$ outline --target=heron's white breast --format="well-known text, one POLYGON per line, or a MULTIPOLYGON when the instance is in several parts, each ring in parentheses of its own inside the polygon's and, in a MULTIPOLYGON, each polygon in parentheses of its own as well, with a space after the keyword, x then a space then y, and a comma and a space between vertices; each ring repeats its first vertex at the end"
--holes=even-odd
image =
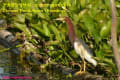
POLYGON ((78 42, 74 42, 74 47, 77 54, 82 58, 84 58, 86 54, 86 52, 83 45, 78 42))

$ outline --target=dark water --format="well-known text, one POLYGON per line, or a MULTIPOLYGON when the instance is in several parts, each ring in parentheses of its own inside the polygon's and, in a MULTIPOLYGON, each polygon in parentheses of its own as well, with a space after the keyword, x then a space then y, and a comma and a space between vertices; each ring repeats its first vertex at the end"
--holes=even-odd
MULTIPOLYGON (((17 48, 13 48, 9 51, 4 51, 2 50, 6 48, 4 47, 9 48, 12 46, 15 46, 20 43, 15 43, 11 41, 14 40, 14 36, 9 31, 5 30, 1 30, 0 33, 0 80, 6 79, 7 80, 65 80, 65 75, 61 74, 61 71, 57 70, 58 69, 54 70, 49 69, 40 70, 39 67, 36 71, 35 69, 33 66, 23 67, 23 65, 18 63, 20 56, 20 50, 17 48), (32 71, 31 69, 32 67, 32 71)), ((37 66, 38 67, 41 65, 36 65, 35 67, 37 66)), ((26 62, 25 64, 27 64, 26 62)))
MULTIPOLYGON (((25 72, 25 69, 19 64, 16 62, 19 60, 19 56, 13 56, 13 54, 9 52, 4 52, 0 53, 0 80, 3 80, 4 77, 4 79, 6 78, 10 78, 5 80, 68 80, 68 76, 67 78, 66 75, 62 74, 63 73, 59 70, 46 69, 42 70, 42 71, 38 69, 38 70, 32 72, 31 70, 26 70, 25 72)), ((0 47, 0 50, 4 48, 0 47)))
MULTIPOLYGON (((2 79, 2 76, 11 76, 17 73, 17 69, 16 66, 13 65, 12 60, 11 53, 7 52, 1 52, 0 55, 0 79, 2 79)), ((0 46, 0 50, 4 49, 2 48, 4 47, 0 46)))

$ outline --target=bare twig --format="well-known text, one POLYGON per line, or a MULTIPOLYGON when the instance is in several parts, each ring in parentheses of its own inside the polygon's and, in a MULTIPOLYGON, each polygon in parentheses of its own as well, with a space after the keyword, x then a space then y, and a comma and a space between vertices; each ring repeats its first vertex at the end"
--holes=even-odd
POLYGON ((117 24, 117 20, 116 11, 115 4, 115 0, 110 0, 111 11, 112 15, 112 20, 111 33, 112 44, 114 56, 115 62, 118 69, 118 73, 120 74, 120 56, 118 51, 117 38, 117 30, 116 32, 117 24))

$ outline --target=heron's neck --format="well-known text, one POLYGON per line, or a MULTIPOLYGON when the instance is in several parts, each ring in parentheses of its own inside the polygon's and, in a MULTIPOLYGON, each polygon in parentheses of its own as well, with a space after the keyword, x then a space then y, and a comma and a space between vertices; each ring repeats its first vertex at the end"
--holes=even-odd
POLYGON ((75 41, 75 40, 77 37, 75 33, 74 26, 71 20, 69 19, 66 21, 68 25, 68 32, 69 38, 72 44, 73 46, 75 41))

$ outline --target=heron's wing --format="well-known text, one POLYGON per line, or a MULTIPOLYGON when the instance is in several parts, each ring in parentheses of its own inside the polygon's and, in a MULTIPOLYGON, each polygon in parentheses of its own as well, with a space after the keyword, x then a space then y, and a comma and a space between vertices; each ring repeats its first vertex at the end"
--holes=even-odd
POLYGON ((79 41, 78 42, 83 45, 84 49, 89 53, 92 55, 94 54, 92 52, 82 39, 78 39, 79 41))

